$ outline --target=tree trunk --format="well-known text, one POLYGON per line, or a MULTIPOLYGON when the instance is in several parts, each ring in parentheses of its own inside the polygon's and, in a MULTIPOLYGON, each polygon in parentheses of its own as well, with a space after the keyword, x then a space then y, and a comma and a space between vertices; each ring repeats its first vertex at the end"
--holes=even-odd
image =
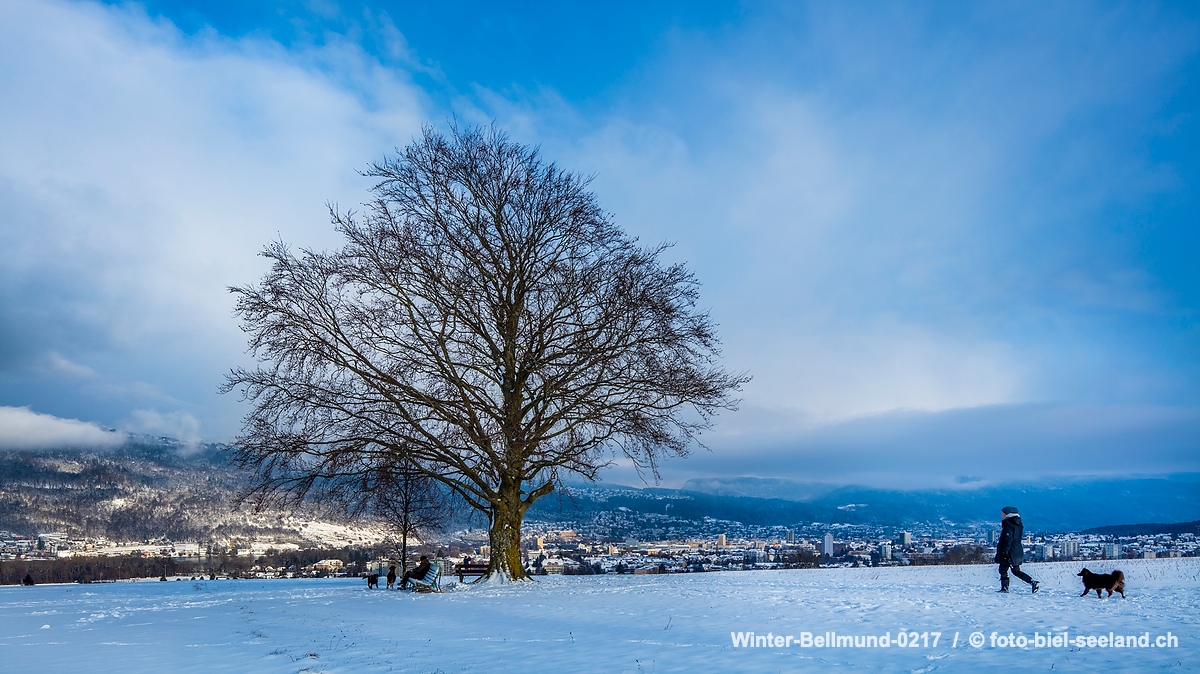
POLYGON ((400 498, 402 503, 400 528, 401 536, 401 574, 407 571, 407 540, 410 532, 413 528, 411 520, 413 505, 411 475, 407 466, 403 466, 400 498))
POLYGON ((491 550, 489 565, 489 575, 499 573, 509 580, 523 580, 528 578, 521 559, 521 527, 525 506, 521 498, 520 483, 503 478, 501 482, 498 499, 492 503, 491 524, 489 539, 491 550))

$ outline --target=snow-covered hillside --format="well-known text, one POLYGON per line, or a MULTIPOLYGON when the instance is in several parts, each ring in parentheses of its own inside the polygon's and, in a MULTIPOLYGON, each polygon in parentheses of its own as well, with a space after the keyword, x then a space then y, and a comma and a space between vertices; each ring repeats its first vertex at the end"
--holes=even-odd
MULTIPOLYGON (((0 588, 0 658, 6 671, 79 672, 215 671, 276 672, 323 671, 489 672, 574 671, 603 672, 869 670, 906 672, 1028 670, 1063 672, 1197 670, 1200 659, 1200 558, 1120 561, 1127 578, 1127 599, 1080 597, 1079 563, 1029 564, 1025 568, 1043 583, 1037 596, 1016 579, 1012 595, 996 594, 996 570, 990 566, 834 569, 643 576, 550 577, 528 584, 457 587, 452 582, 441 596, 366 590, 362 580, 182 581, 0 588), (889 647, 804 647, 796 642, 829 634, 846 637, 888 636, 889 647), (1110 636, 1147 636, 1145 648, 1087 647, 1086 638, 1110 636), (731 632, 770 637, 770 647, 734 647, 731 632), (1067 637, 1067 645, 1033 647, 1036 637, 1067 637), (1028 648, 999 647, 1010 634, 1030 640, 1028 648), (971 647, 971 633, 982 634, 983 647, 971 647)), ((1109 571, 1112 563, 1089 563, 1093 571, 1109 571)))

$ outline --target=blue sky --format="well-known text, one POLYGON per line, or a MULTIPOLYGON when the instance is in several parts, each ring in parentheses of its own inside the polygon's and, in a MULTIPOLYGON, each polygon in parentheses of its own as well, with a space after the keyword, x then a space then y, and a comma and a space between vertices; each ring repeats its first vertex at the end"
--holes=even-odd
MULTIPOLYGON (((912 486, 952 483, 963 476, 997 479, 1200 470, 1200 210, 1197 198, 1200 13, 1190 4, 998 3, 668 3, 526 4, 504 9, 493 3, 81 3, 14 1, 0 7, 0 401, 0 447, 112 443, 104 428, 218 441, 234 436, 245 408, 215 392, 224 371, 247 360, 225 287, 254 281, 264 270, 256 251, 276 236, 300 246, 335 246, 323 203, 361 203, 367 183, 355 173, 429 124, 494 122, 569 169, 595 175, 594 190, 619 223, 647 243, 667 241, 703 282, 702 299, 722 328, 726 366, 754 374, 740 412, 722 416, 701 452, 663 467, 668 485, 696 476, 741 474, 912 486)), ((607 479, 634 481, 619 465, 607 479)))

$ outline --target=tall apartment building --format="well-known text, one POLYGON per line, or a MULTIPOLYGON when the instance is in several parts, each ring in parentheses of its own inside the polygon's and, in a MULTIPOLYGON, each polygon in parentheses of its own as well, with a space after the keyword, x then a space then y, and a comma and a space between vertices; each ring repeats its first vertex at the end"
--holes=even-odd
POLYGON ((1069 559, 1079 557, 1079 540, 1067 539, 1061 542, 1062 551, 1061 556, 1069 559))

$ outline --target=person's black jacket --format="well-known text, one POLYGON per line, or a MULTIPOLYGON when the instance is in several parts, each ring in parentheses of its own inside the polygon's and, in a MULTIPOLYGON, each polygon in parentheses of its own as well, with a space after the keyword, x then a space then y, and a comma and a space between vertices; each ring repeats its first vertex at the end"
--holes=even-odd
POLYGON ((410 578, 416 578, 414 579, 424 580, 426 575, 430 571, 431 566, 428 560, 422 560, 410 573, 410 578))
POLYGON ((1019 516, 1006 517, 1002 522, 1002 531, 997 546, 995 562, 1001 564, 1006 558, 1011 566, 1018 566, 1023 563, 1023 525, 1019 516))

